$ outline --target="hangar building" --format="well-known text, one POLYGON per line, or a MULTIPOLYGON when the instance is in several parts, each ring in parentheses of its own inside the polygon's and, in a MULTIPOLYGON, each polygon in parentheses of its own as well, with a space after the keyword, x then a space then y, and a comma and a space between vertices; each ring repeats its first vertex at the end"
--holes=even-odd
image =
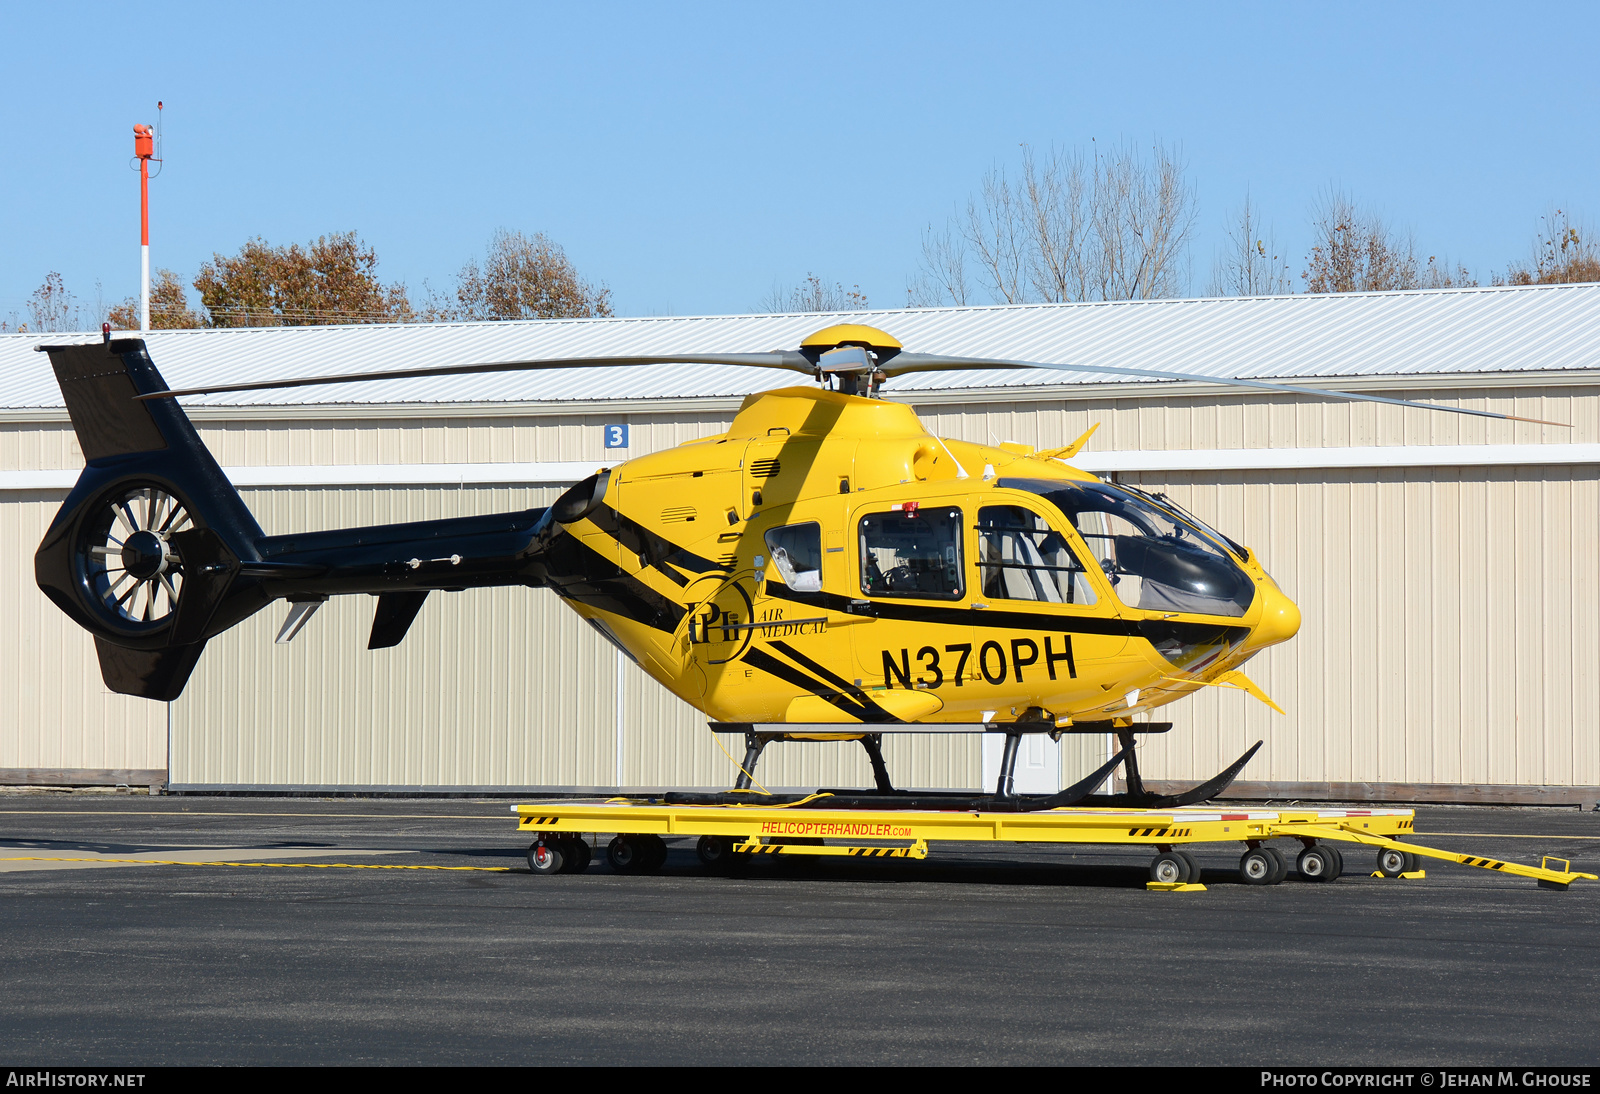
MULTIPOLYGON (((757 351, 795 347, 807 333, 841 319, 880 326, 917 351, 1283 379, 1571 423, 1570 429, 1177 382, 1123 382, 1059 371, 950 372, 903 377, 887 385, 941 436, 1057 447, 1101 424, 1079 465, 1172 496, 1256 552, 1305 614, 1300 636, 1254 660, 1247 671, 1289 713, 1280 716, 1241 693, 1217 688, 1164 709, 1178 728, 1142 746, 1148 780, 1203 780, 1262 738, 1241 790, 1273 797, 1590 802, 1600 786, 1600 284, 1390 293, 748 316, 152 332, 151 356, 172 385, 558 356, 757 351)), ((0 335, 0 781, 165 783, 172 789, 492 791, 730 785, 735 768, 701 717, 640 673, 543 590, 497 589, 432 596, 401 647, 366 651, 371 598, 335 598, 291 644, 273 644, 282 610, 264 612, 211 643, 184 695, 169 705, 113 695, 102 687, 90 637, 55 610, 32 583, 32 552, 83 462, 39 343, 72 336, 0 335)), ((795 374, 709 365, 498 374, 210 396, 188 400, 191 417, 270 534, 542 506, 594 468, 726 429, 744 394, 794 383, 795 374)), ((977 786, 988 764, 980 740, 929 734, 898 743, 888 758, 898 785, 977 786)), ((767 786, 870 785, 859 747, 782 745, 762 760, 767 786)), ((1067 738, 1024 755, 1025 779, 1053 786, 1091 768, 1106 752, 1099 738, 1067 738)))

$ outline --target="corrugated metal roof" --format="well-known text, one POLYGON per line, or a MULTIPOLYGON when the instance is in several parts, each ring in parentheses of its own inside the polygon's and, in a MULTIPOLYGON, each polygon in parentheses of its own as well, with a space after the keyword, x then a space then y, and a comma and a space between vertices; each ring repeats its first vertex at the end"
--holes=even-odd
MULTIPOLYGON (((1281 379, 1600 369, 1600 284, 1405 292, 865 311, 844 313, 161 331, 148 335, 152 355, 168 382, 178 387, 383 369, 579 356, 752 352, 796 348, 804 335, 837 321, 879 326, 919 352, 1181 371, 1211 376, 1281 379)), ((724 366, 667 365, 478 375, 206 396, 191 403, 234 406, 572 401, 608 398, 676 398, 742 395, 798 382, 794 372, 724 366)), ((46 362, 32 347, 75 336, 0 334, 0 407, 55 408, 62 403, 46 362)), ((981 390, 1105 382, 1105 376, 1047 370, 982 370, 915 374, 890 381, 889 391, 981 390)))

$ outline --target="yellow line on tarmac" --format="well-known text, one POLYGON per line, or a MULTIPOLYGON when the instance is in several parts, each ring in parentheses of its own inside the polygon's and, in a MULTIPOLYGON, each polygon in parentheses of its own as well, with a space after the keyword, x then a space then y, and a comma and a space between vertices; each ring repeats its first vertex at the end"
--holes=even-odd
POLYGON ((1454 836, 1478 838, 1496 838, 1562 840, 1600 840, 1600 836, 1590 835, 1517 834, 1509 833, 1445 832, 1435 832, 1431 831, 1426 833, 1412 833, 1416 836, 1454 836))
POLYGON ((0 857, 0 862, 21 862, 26 861, 92 863, 112 865, 125 864, 151 864, 197 866, 299 868, 324 869, 419 870, 481 872, 511 872, 511 867, 481 867, 459 866, 325 863, 295 863, 222 861, 200 862, 177 860, 114 858, 34 857, 0 857))
POLYGON ((225 817, 333 817, 337 818, 406 819, 489 820, 500 821, 516 818, 509 811, 488 816, 477 816, 418 814, 379 814, 300 812, 240 812, 181 810, 170 812, 151 809, 118 811, 100 810, 0 810, 0 815, 81 816, 110 816, 114 815, 158 817, 206 816, 225 817))

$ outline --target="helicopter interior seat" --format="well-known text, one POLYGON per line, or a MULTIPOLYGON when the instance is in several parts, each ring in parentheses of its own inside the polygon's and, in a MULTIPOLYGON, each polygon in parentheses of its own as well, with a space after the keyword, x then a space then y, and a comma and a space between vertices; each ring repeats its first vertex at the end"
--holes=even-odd
POLYGON ((1050 571, 1043 569, 1046 563, 1037 545, 1026 534, 1014 534, 1003 537, 1002 559, 1009 564, 1002 568, 1008 598, 1058 603, 1063 599, 1050 571))
POLYGON ((995 598, 1060 603, 1064 600, 1052 570, 1044 568, 1052 564, 1029 534, 1007 529, 987 530, 981 539, 983 582, 983 595, 995 598))

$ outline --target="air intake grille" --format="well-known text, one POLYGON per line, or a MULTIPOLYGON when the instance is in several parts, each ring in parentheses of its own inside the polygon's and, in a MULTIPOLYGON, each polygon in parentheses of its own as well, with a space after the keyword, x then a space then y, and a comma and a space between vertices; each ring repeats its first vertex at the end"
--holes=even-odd
POLYGON ((696 519, 697 511, 694 507, 685 506, 667 508, 662 511, 661 518, 663 523, 691 522, 696 519))
POLYGON ((769 478, 777 476, 781 469, 780 461, 775 458, 753 460, 750 466, 750 472, 753 478, 769 478))

